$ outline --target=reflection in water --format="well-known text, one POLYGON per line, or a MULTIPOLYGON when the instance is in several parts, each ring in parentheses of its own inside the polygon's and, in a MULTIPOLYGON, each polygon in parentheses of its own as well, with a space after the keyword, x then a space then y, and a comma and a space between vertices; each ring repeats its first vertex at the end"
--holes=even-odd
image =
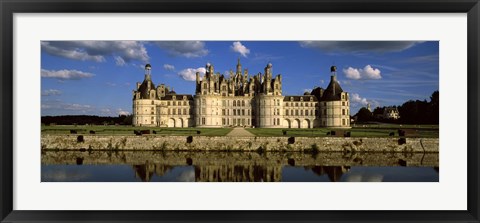
POLYGON ((324 181, 329 182, 375 182, 388 181, 425 182, 429 181, 438 182, 438 154, 354 154, 332 153, 316 154, 316 155, 300 153, 268 153, 264 154, 252 153, 204 152, 200 153, 186 152, 175 152, 161 153, 125 151, 113 154, 98 151, 89 153, 75 152, 59 152, 47 151, 42 154, 42 182, 59 181, 78 181, 87 182, 91 181, 102 182, 113 181, 120 182, 135 181, 152 182, 156 181, 199 182, 316 182, 324 181), (133 172, 134 178, 131 178, 133 172))
POLYGON ((341 180, 342 175, 350 170, 350 167, 348 166, 315 166, 310 169, 316 174, 319 176, 326 174, 332 183, 333 182, 337 182, 341 180))

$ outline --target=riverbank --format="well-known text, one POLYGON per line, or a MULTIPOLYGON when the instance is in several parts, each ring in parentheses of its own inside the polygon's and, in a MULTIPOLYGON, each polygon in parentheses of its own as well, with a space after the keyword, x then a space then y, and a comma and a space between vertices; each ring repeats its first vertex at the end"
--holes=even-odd
POLYGON ((215 136, 167 136, 145 135, 140 136, 118 135, 56 135, 42 134, 41 139, 41 146, 42 150, 114 150, 118 151, 123 150, 156 151, 241 151, 302 151, 306 152, 310 151, 315 152, 380 152, 439 153, 439 138, 414 138, 384 137, 375 138, 371 137, 286 137, 237 137, 215 136))

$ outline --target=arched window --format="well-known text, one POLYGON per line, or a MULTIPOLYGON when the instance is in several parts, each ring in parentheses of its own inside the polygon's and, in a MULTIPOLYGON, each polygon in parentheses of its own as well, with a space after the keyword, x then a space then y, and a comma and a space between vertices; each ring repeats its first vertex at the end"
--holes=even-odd
POLYGON ((236 101, 234 99, 233 104, 233 106, 236 106, 236 101))
POLYGON ((245 101, 242 101, 242 106, 245 106, 245 101))

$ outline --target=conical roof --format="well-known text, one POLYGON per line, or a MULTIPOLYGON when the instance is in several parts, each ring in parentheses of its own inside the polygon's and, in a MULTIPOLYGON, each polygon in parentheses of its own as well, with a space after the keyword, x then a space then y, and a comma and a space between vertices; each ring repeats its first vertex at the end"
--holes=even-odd
POLYGON ((141 85, 140 86, 138 90, 139 93, 140 91, 140 99, 150 99, 150 95, 148 91, 150 88, 150 90, 154 90, 155 88, 154 83, 153 85, 152 81, 145 79, 141 85))
POLYGON ((336 76, 332 76, 331 79, 331 80, 328 86, 325 90, 321 99, 323 101, 330 101, 341 100, 341 94, 343 91, 343 90, 338 82, 335 77, 336 76))

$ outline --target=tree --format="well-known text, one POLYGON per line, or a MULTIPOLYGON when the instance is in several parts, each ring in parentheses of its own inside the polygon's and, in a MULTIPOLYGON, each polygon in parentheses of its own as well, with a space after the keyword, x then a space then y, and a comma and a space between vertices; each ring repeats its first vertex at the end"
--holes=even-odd
POLYGON ((357 112, 358 113, 354 116, 357 116, 357 121, 360 122, 366 122, 371 121, 373 120, 373 116, 372 114, 367 108, 363 107, 357 112))

